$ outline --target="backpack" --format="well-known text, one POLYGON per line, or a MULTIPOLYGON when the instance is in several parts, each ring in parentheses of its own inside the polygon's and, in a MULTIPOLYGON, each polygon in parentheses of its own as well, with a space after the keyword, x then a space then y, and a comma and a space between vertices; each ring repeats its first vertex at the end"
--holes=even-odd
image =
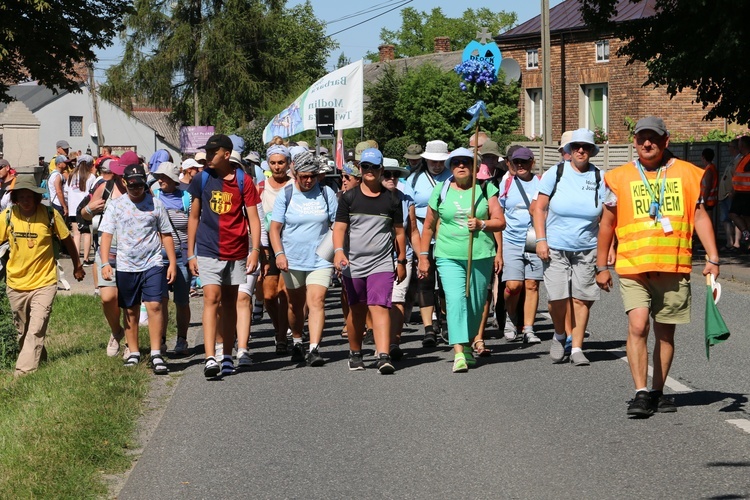
POLYGON ((102 196, 102 200, 106 200, 110 195, 115 182, 114 178, 108 181, 99 178, 81 201, 75 211, 76 222, 80 227, 84 227, 92 225, 93 221, 89 221, 83 218, 82 212, 91 200, 94 192, 102 182, 106 182, 105 191, 102 196))
MULTIPOLYGON (((444 181, 440 194, 437 201, 437 212, 439 212, 440 206, 445 199, 450 188, 450 185, 453 180, 453 176, 451 176, 444 181)), ((487 183, 483 181, 480 185, 481 192, 485 199, 489 200, 487 192, 487 183)), ((474 201, 477 205, 481 199, 481 198, 478 198, 474 201)))
MULTIPOLYGON (((556 166, 557 169, 556 173, 556 177, 553 189, 549 196, 550 201, 554 195, 556 191, 557 185, 561 179, 564 171, 564 166, 565 162, 559 162, 556 166)), ((598 168, 594 167, 596 184, 596 188, 594 192, 595 203, 595 207, 598 207, 599 197, 599 191, 601 180, 601 173, 598 168)))

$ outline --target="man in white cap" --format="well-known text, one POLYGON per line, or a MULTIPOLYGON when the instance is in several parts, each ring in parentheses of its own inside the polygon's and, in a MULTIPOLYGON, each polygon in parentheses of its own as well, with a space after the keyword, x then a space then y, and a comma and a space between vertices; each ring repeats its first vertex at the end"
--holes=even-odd
POLYGON ((197 175, 202 166, 193 158, 188 158, 182 162, 180 169, 181 173, 179 189, 185 191, 188 189, 190 183, 195 175, 197 175))

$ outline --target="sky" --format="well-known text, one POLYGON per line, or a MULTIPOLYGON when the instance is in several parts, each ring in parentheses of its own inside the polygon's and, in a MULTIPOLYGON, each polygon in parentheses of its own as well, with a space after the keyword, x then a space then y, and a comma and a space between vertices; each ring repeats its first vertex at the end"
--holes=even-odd
MULTIPOLYGON (((328 69, 333 70, 341 52, 353 61, 361 59, 368 51, 375 52, 380 44, 380 31, 383 26, 394 30, 401 26, 400 11, 406 7, 411 7, 419 11, 429 11, 440 6, 447 17, 460 17, 467 8, 479 8, 486 7, 496 12, 501 11, 516 12, 519 24, 539 14, 541 10, 541 1, 477 0, 470 5, 454 1, 448 2, 433 0, 348 0, 343 2, 339 0, 311 0, 317 17, 328 23, 328 32, 339 44, 339 48, 332 51, 328 63, 328 69)), ((106 68, 118 62, 122 54, 122 46, 117 43, 111 47, 97 53, 99 60, 95 65, 95 74, 97 81, 104 81, 106 68)), ((550 8, 564 0, 549 0, 550 8)), ((287 5, 292 6, 301 3, 295 0, 287 0, 287 5)))

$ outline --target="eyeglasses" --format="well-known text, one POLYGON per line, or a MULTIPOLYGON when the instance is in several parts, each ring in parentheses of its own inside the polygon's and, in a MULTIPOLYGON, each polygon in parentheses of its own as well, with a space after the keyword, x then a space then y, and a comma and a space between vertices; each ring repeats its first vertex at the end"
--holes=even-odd
POLYGON ((571 151, 577 151, 582 148, 586 151, 587 151, 591 150, 592 146, 590 144, 586 143, 570 143, 570 147, 571 151))
POLYGON ((363 170, 368 170, 372 171, 374 170, 378 170, 382 167, 379 165, 373 164, 365 162, 364 163, 360 163, 360 170, 365 171, 363 170))
POLYGON ((527 166, 531 164, 533 160, 529 159, 515 159, 511 161, 514 165, 521 166, 527 166))
POLYGON ((451 167, 455 167, 461 165, 467 166, 470 165, 472 160, 469 158, 460 157, 456 157, 456 158, 451 159, 450 163, 451 167))
POLYGON ((400 176, 400 172, 390 171, 387 170, 382 173, 382 177, 386 179, 398 179, 400 176))
POLYGON ((315 174, 311 174, 307 175, 297 174, 297 178, 301 181, 309 181, 315 179, 317 176, 315 174))

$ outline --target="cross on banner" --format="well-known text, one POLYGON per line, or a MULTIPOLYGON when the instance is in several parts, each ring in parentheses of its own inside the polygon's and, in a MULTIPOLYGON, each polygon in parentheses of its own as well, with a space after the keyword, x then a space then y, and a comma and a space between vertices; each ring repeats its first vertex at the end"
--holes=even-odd
POLYGON ((476 36, 482 44, 486 44, 488 40, 492 39, 492 38, 491 34, 487 31, 487 27, 482 27, 482 31, 476 33, 476 36))

